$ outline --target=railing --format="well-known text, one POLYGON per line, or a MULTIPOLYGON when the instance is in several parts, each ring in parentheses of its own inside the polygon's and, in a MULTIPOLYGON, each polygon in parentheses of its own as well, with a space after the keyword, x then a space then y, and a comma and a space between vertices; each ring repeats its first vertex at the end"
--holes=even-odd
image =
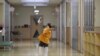
POLYGON ((83 35, 85 35, 83 40, 84 44, 84 49, 83 47, 84 52, 84 56, 100 56, 100 32, 94 31, 88 31, 90 32, 85 32, 85 34, 83 35))

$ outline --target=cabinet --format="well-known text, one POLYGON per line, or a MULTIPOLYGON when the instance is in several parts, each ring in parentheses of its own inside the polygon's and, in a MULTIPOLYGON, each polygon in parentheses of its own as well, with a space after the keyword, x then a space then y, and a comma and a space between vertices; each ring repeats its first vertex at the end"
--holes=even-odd
POLYGON ((16 31, 20 32, 21 35, 16 37, 20 38, 18 39, 27 40, 31 40, 32 38, 30 35, 30 28, 16 28, 16 31))

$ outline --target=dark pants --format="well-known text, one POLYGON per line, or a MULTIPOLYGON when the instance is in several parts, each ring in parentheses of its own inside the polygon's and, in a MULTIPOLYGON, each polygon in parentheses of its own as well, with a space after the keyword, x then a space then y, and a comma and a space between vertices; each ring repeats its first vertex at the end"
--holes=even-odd
POLYGON ((2 36, 2 41, 4 41, 4 36, 2 36))
POLYGON ((44 48, 49 46, 47 45, 49 44, 44 43, 40 41, 39 46, 44 47, 44 48))

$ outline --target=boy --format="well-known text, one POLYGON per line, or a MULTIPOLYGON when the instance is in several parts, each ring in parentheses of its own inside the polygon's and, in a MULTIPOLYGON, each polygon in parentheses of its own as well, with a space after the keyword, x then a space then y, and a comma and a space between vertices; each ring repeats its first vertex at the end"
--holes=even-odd
POLYGON ((50 41, 51 35, 51 24, 49 22, 45 28, 44 27, 43 33, 40 34, 38 38, 40 42, 39 45, 39 55, 42 56, 48 56, 48 46, 50 41), (43 52, 45 53, 43 55, 42 51, 43 52), (43 51, 43 50, 44 50, 45 51, 43 51))

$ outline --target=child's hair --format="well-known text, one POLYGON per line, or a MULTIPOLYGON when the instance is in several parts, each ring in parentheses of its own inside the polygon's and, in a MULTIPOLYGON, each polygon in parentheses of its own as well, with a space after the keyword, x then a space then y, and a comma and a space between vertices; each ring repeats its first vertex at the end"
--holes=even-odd
POLYGON ((4 29, 2 28, 4 27, 0 26, 0 30, 4 29))
POLYGON ((50 23, 46 24, 49 26, 50 29, 52 27, 50 23))

